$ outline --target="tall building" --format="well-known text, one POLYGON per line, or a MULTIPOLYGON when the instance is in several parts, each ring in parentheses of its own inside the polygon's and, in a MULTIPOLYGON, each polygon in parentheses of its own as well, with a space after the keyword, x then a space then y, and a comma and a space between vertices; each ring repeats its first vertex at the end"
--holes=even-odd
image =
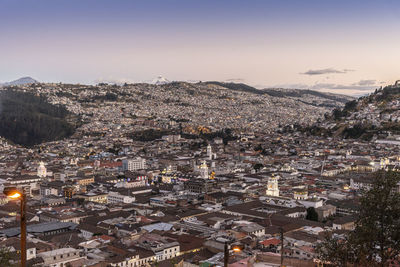
POLYGON ((39 165, 37 169, 37 175, 38 177, 43 178, 47 176, 47 170, 44 164, 45 163, 41 161, 39 164, 39 165))
POLYGON ((208 144, 207 149, 207 156, 208 160, 211 160, 216 159, 217 156, 215 155, 217 154, 212 152, 212 148, 210 144, 208 144))
POLYGON ((126 159, 122 161, 122 170, 125 171, 134 171, 142 169, 146 169, 146 161, 144 158, 138 157, 134 159, 126 159))
POLYGON ((266 195, 271 196, 279 196, 278 178, 278 177, 273 176, 268 179, 268 183, 266 193, 266 195))
POLYGON ((210 144, 208 144, 207 149, 207 156, 209 160, 212 160, 212 148, 210 144))
POLYGON ((204 162, 201 164, 199 168, 200 172, 200 177, 204 179, 208 179, 209 177, 208 167, 206 161, 202 161, 204 162))

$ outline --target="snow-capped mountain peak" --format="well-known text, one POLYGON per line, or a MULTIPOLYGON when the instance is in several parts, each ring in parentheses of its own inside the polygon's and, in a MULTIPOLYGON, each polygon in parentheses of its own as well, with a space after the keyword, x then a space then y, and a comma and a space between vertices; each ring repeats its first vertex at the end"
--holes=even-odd
POLYGON ((170 83, 170 81, 164 77, 160 75, 161 76, 156 77, 158 78, 152 79, 154 80, 150 83, 158 85, 170 83))

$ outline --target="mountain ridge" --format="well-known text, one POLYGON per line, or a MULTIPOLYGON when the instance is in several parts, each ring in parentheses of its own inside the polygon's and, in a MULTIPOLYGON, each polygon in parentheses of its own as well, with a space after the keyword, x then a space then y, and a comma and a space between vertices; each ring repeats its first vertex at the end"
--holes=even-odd
MULTIPOLYGON (((208 81, 203 84, 215 85, 223 87, 230 89, 234 91, 240 91, 262 95, 266 94, 275 97, 285 97, 296 98, 300 99, 307 95, 324 98, 333 101, 337 101, 343 104, 356 99, 355 97, 340 94, 328 93, 316 91, 308 89, 292 89, 276 88, 272 88, 258 89, 243 83, 235 83, 231 82, 227 83, 226 82, 208 81)), ((306 104, 314 105, 314 103, 307 102, 306 104)), ((331 107, 334 107, 334 105, 326 104, 331 107)))
POLYGON ((393 85, 378 88, 372 93, 354 100, 347 102, 343 108, 335 108, 331 113, 326 115, 324 120, 306 127, 299 126, 299 130, 312 134, 355 139, 374 140, 381 138, 387 138, 400 135, 400 82, 396 81, 393 85))
POLYGON ((30 84, 38 83, 38 81, 29 76, 25 76, 18 79, 8 82, 0 83, 0 86, 10 86, 30 84))

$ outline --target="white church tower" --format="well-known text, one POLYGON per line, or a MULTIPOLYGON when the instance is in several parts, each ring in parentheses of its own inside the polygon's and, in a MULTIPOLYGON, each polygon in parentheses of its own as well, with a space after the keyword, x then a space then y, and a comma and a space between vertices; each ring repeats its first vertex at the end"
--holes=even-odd
POLYGON ((273 176, 268 179, 268 183, 266 193, 266 195, 271 196, 279 196, 278 178, 278 177, 273 176))
POLYGON ((39 165, 37 169, 37 175, 38 177, 43 178, 47 176, 47 170, 44 164, 45 163, 41 161, 39 164, 39 165))
POLYGON ((212 146, 209 144, 208 143, 207 150, 207 156, 208 160, 212 160, 217 158, 217 154, 212 152, 212 146))
POLYGON ((200 171, 200 177, 204 179, 208 179, 209 178, 208 167, 206 161, 202 161, 204 162, 200 165, 199 169, 200 171))
POLYGON ((212 148, 210 144, 208 144, 207 149, 207 156, 209 160, 212 160, 212 148))

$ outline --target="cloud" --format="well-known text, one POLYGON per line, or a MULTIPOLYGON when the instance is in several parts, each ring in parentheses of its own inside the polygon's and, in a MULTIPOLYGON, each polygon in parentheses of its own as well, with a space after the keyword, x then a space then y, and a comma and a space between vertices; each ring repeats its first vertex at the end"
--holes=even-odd
POLYGON ((375 80, 360 80, 359 82, 352 84, 355 86, 369 86, 376 85, 377 81, 375 80))
POLYGON ((259 86, 256 88, 274 88, 297 89, 308 89, 317 91, 326 92, 356 96, 359 96, 367 94, 373 91, 377 88, 381 86, 381 83, 371 79, 372 80, 361 80, 357 82, 350 84, 328 83, 316 83, 312 85, 302 83, 286 84, 282 84, 271 86, 259 86))
POLYGON ((303 73, 299 73, 301 74, 308 75, 316 75, 333 74, 343 74, 354 71, 354 70, 349 69, 337 70, 339 69, 329 68, 325 68, 327 69, 323 69, 309 70, 303 73))

